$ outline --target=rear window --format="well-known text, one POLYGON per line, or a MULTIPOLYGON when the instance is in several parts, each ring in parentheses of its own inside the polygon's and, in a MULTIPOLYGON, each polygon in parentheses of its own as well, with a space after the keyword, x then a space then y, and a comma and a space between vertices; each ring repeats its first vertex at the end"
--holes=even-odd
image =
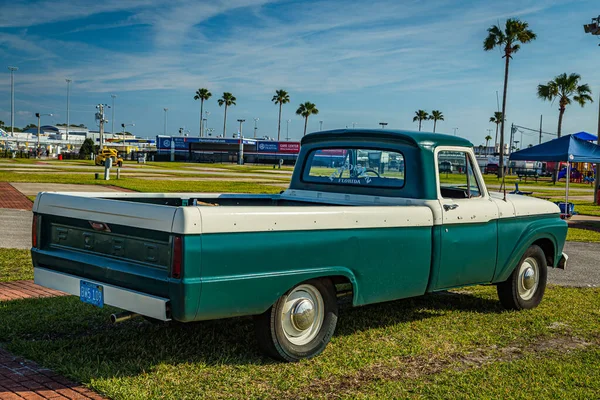
POLYGON ((405 163, 402 153, 395 151, 370 148, 325 148, 314 150, 308 155, 303 174, 303 181, 307 182, 337 185, 346 185, 403 188, 405 180, 405 163))

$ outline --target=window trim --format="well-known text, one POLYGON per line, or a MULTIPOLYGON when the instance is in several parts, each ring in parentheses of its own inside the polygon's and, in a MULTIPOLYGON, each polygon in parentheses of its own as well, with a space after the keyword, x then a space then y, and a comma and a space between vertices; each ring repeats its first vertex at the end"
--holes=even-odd
POLYGON ((398 149, 392 147, 388 148, 379 146, 346 146, 338 145, 340 146, 324 147, 317 147, 310 149, 306 157, 305 156, 301 174, 300 175, 300 181, 307 184, 313 184, 327 185, 335 187, 342 187, 346 186, 366 188, 370 187, 379 189, 400 190, 406 187, 406 180, 407 176, 406 169, 407 164, 406 162, 406 158, 403 152, 398 149), (404 178, 401 186, 390 186, 372 185, 370 184, 366 185, 347 183, 335 183, 328 181, 314 181, 305 179, 309 176, 310 171, 308 167, 310 167, 308 164, 312 154, 320 150, 349 150, 347 149, 364 150, 369 151, 369 150, 393 152, 400 155, 404 163, 404 178))
MULTIPOLYGON (((443 197, 441 193, 441 184, 440 177, 439 160, 438 156, 440 152, 444 151, 463 152, 468 156, 473 166, 478 166, 472 148, 469 148, 457 146, 439 146, 434 151, 436 182, 436 189, 438 200, 446 200, 459 201, 464 200, 489 199, 487 188, 483 183, 484 182, 479 167, 473 170, 475 179, 480 191, 480 196, 462 199, 458 199, 443 197)), ((470 185, 469 190, 470 192, 470 185)))

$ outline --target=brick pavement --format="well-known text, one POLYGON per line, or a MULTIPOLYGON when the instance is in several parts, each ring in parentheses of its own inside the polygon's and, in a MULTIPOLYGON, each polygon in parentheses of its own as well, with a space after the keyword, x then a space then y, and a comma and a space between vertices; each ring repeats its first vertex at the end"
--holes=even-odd
POLYGON ((0 208, 10 208, 26 210, 31 210, 33 204, 28 198, 13 187, 10 183, 6 182, 0 182, 0 208))
POLYGON ((67 295, 67 294, 59 291, 46 288, 35 284, 32 280, 27 281, 0 282, 0 301, 20 300, 22 299, 37 298, 61 296, 67 295))

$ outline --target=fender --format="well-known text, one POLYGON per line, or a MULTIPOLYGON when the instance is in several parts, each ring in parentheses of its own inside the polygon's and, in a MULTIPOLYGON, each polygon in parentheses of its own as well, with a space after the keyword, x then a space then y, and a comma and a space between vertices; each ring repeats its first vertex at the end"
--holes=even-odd
POLYGON ((492 284, 505 281, 513 271, 525 251, 535 242, 541 239, 547 239, 551 241, 554 251, 553 257, 554 263, 550 266, 555 268, 559 261, 566 238, 566 222, 554 216, 551 218, 538 219, 532 218, 519 218, 512 220, 499 220, 499 236, 498 240, 499 246, 498 263, 492 284), (502 255, 500 251, 503 243, 512 249, 509 255, 502 262, 502 255), (516 228, 520 233, 516 239, 511 239, 510 236, 516 228))
POLYGON ((278 298, 290 289, 303 282, 310 279, 340 276, 347 278, 353 287, 353 304, 360 304, 360 293, 354 273, 345 266, 332 266, 327 267, 297 270, 289 270, 265 273, 229 276, 209 277, 202 279, 202 292, 195 320, 205 320, 247 315, 255 315, 263 313, 276 302, 278 298))

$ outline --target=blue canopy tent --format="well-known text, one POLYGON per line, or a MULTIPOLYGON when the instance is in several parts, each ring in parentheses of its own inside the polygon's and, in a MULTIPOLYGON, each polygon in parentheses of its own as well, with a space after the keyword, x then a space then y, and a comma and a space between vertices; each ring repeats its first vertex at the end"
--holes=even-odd
POLYGON ((565 208, 568 208, 568 196, 570 176, 570 162, 577 162, 600 163, 600 146, 592 143, 586 140, 597 140, 595 136, 591 139, 587 139, 586 135, 593 136, 585 132, 581 132, 573 135, 567 135, 539 145, 512 153, 509 158, 510 160, 539 161, 567 162, 566 197, 566 203, 565 208))
POLYGON ((584 131, 581 131, 583 132, 579 132, 572 135, 576 137, 576 138, 581 139, 587 141, 597 141, 598 139, 598 137, 597 136, 584 131))

